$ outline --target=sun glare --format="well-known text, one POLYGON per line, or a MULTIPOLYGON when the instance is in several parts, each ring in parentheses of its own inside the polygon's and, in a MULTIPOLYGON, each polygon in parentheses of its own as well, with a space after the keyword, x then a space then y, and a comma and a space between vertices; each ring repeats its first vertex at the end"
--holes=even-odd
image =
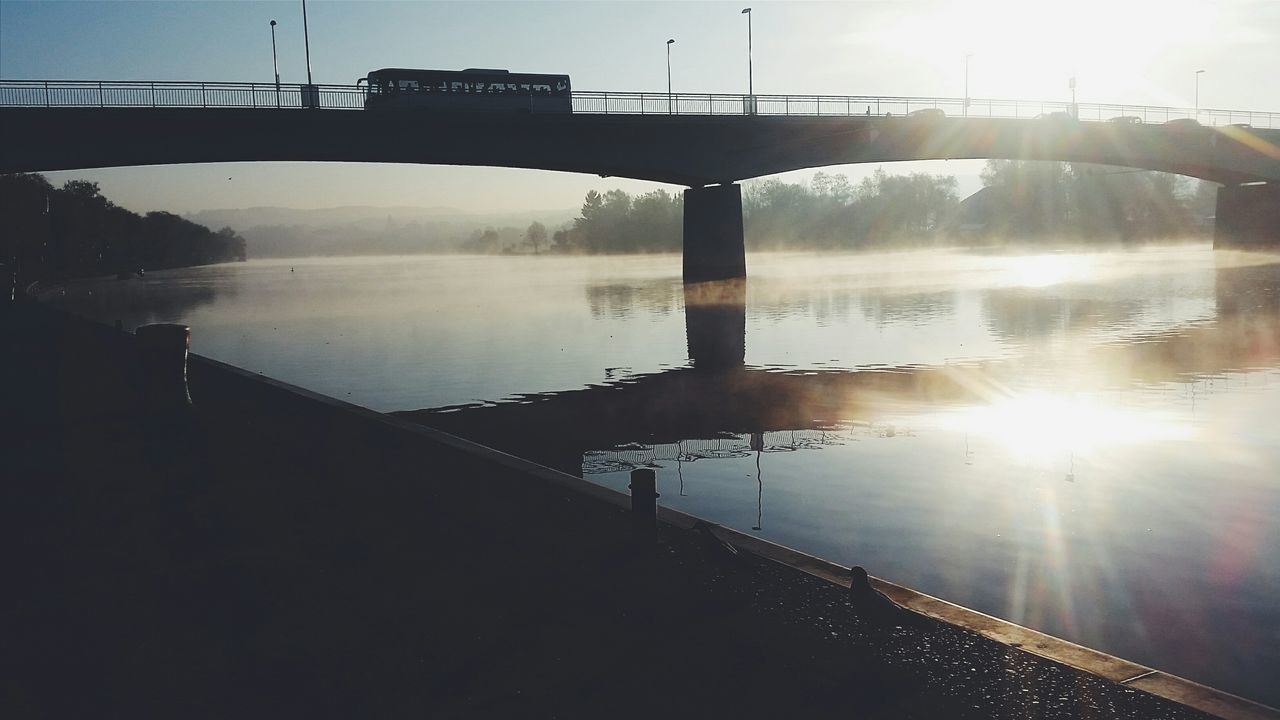
POLYGON ((1089 264, 1086 258, 1078 255, 1037 255, 1011 258, 1008 265, 1008 283, 1017 286, 1040 288, 1075 280, 1082 280, 1088 275, 1089 264))
POLYGON ((1160 441, 1186 440, 1191 436, 1191 428, 1171 417, 1152 412, 1113 406, 1096 399, 1037 392, 996 400, 987 405, 967 408, 950 415, 943 424, 947 429, 997 439, 1006 445, 1011 455, 1025 461, 1068 453, 1083 454, 1109 447, 1160 441))
POLYGON ((1089 93, 1087 101, 1115 101, 1139 91, 1180 103, 1182 95, 1146 85, 1149 70, 1167 53, 1228 37, 1237 39, 1241 31, 1228 26, 1222 5, 1201 0, 1084 0, 1068 3, 1045 0, 978 0, 923 5, 913 14, 895 13, 885 25, 857 33, 861 42, 875 42, 932 62, 941 72, 954 73, 960 58, 972 53, 973 96, 1057 99, 1067 94, 1067 78, 1078 75, 1081 91, 1089 93))

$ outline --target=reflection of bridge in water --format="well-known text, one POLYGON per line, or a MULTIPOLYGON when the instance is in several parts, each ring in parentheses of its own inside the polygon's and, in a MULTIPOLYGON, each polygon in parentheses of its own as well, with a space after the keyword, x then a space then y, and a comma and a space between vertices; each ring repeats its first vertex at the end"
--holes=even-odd
MULTIPOLYGON (((883 423, 886 416, 985 402, 1008 396, 1036 363, 1055 363, 1054 356, 910 367, 782 371, 745 367, 745 283, 735 281, 684 287, 690 367, 632 377, 585 389, 525 395, 503 403, 403 412, 403 416, 574 474, 648 463, 734 457, 754 449, 799 450, 854 433, 893 433, 896 429, 883 423)), ((1218 268, 1215 275, 1216 319, 1156 332, 1086 344, 1082 351, 1097 388, 1125 388, 1187 382, 1228 373, 1280 366, 1280 298, 1277 294, 1276 264, 1218 268)), ((986 294, 988 324, 999 322, 1004 304, 1011 314, 1026 303, 1022 295, 986 294)), ((1016 324, 1005 328, 1024 342, 1039 342, 1034 330, 1016 324)), ((1090 315, 1106 318, 1105 308, 1090 305, 1090 315)), ((1068 311, 1077 300, 1058 299, 1068 311)))

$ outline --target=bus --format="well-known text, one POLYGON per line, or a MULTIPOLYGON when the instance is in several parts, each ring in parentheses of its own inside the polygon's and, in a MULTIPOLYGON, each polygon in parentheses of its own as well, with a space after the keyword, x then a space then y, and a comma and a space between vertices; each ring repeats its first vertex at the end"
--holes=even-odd
POLYGON ((566 75, 512 73, 508 70, 472 68, 458 71, 388 68, 372 71, 356 83, 365 86, 364 108, 369 109, 394 108, 424 108, 455 111, 494 111, 548 113, 572 113, 570 78, 566 75))

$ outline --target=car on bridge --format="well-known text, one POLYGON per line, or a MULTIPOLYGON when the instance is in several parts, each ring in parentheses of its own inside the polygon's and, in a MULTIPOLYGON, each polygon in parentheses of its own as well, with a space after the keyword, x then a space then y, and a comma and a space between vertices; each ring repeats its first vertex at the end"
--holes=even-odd
POLYGON ((1142 124, 1143 122, 1142 118, 1137 116, 1117 116, 1108 119, 1108 122, 1118 124, 1142 124))
POLYGON ((1173 130, 1186 131, 1203 129, 1204 127, 1199 121, 1193 118, 1177 118, 1165 122, 1164 126, 1173 130))
POLYGON ((937 108, 924 108, 909 112, 907 118, 923 121, 939 121, 946 118, 945 112, 941 109, 937 108))

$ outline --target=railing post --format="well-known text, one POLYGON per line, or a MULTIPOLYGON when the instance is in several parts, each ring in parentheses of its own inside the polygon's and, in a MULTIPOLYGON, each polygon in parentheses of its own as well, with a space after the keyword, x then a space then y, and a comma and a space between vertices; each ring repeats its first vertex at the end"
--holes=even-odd
POLYGON ((653 469, 645 468, 637 468, 630 473, 631 508, 634 522, 637 528, 642 531, 652 531, 656 524, 656 500, 659 496, 656 490, 656 474, 653 469))
POLYGON ((201 85, 201 89, 202 107, 207 107, 207 100, 205 90, 205 85, 202 81, 201 85))
POLYGON ((187 383, 187 363, 190 340, 190 326, 178 324, 152 324, 141 326, 135 332, 144 405, 152 414, 170 415, 187 409, 192 405, 187 383))
POLYGON ((46 107, 51 107, 50 92, 48 82, 49 81, 45 81, 44 84, 46 103, 46 107))
POLYGON ((151 105, 153 108, 156 107, 155 82, 151 82, 150 85, 151 105))
POLYGON ((102 81, 98 81, 99 99, 99 108, 104 107, 103 88, 102 81))

